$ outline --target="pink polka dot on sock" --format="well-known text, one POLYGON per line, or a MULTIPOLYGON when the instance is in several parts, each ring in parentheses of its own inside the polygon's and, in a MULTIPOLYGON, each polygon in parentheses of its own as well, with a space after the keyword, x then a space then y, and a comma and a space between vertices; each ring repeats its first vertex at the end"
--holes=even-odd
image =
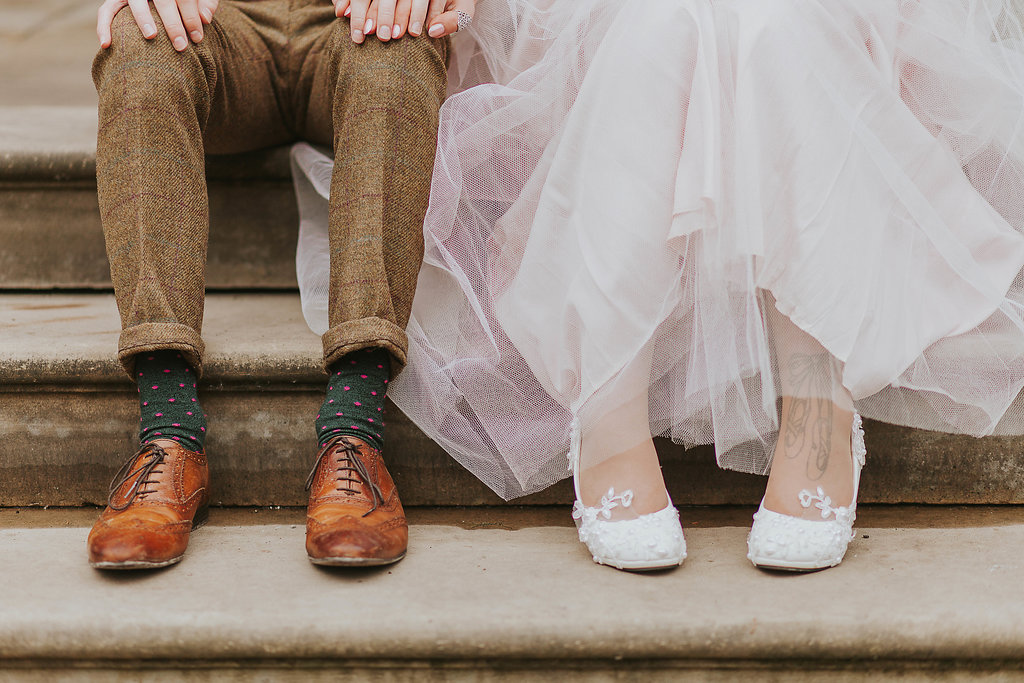
POLYGON ((148 402, 143 402, 143 406, 148 406, 148 402))
POLYGON ((332 390, 335 388, 332 386, 330 386, 328 390, 332 390))
POLYGON ((155 413, 155 417, 162 417, 163 415, 163 413, 155 413))
POLYGON ((185 384, 184 383, 180 383, 179 386, 180 387, 184 388, 185 386, 185 384))
POLYGON ((155 390, 159 388, 158 385, 153 385, 151 388, 155 390))
POLYGON ((175 436, 170 437, 174 440, 179 441, 180 441, 179 437, 175 436))
POLYGON ((197 440, 195 436, 190 436, 189 438, 192 440, 197 440))
POLYGON ((170 398, 169 400, 168 398, 168 402, 173 402, 171 403, 175 402, 175 399, 174 398, 170 398))
POLYGON ((141 371, 139 374, 140 378, 141 376, 142 378, 143 374, 141 371))
POLYGON ((166 373, 170 373, 171 372, 170 369, 166 369, 162 372, 166 373))
POLYGON ((378 364, 380 365, 376 366, 379 368, 377 369, 383 369, 383 365, 378 364))
POLYGON ((185 372, 188 373, 190 371, 189 368, 185 368, 185 372))
POLYGON ((344 389, 345 391, 349 391, 351 387, 349 386, 345 386, 344 389))
POLYGON ((368 422, 372 423, 373 422, 375 421, 371 418, 368 418, 368 422))
POLYGON ((362 377, 360 378, 366 379, 367 377, 368 376, 364 374, 359 376, 362 377))
POLYGON ((380 412, 383 410, 381 409, 383 408, 379 407, 376 409, 380 412))
POLYGON ((358 402, 354 402, 355 407, 356 406, 359 406, 363 405, 361 403, 357 401, 358 402))
POLYGON ((328 429, 326 428, 328 427, 324 426, 320 428, 323 430, 328 429))
POLYGON ((193 416, 193 412, 189 411, 188 410, 186 414, 191 416, 192 414, 193 416))
POLYGON ((359 428, 355 425, 351 425, 352 430, 353 429, 357 429, 356 430, 359 428))
POLYGON ((192 402, 196 402, 197 399, 196 398, 192 398, 191 400, 192 402))
POLYGON ((180 427, 181 426, 180 423, 172 423, 172 426, 176 427, 180 427))
POLYGON ((334 402, 333 398, 332 400, 331 398, 328 402, 329 404, 333 404, 334 402))
POLYGON ((375 391, 371 391, 371 395, 376 396, 377 394, 377 392, 375 391))
POLYGON ((339 412, 338 413, 337 411, 336 416, 343 416, 343 413, 339 412))
POLYGON ((200 430, 204 432, 206 431, 206 428, 204 427, 200 427, 200 430))
POLYGON ((385 379, 383 382, 385 384, 389 383, 387 382, 389 381, 385 379))

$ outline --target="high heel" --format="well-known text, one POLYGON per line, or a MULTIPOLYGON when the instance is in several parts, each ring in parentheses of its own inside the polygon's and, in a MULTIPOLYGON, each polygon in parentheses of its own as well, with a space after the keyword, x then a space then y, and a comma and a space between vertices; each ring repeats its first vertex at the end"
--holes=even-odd
POLYGON ((823 521, 806 520, 765 509, 763 499, 757 512, 748 539, 748 559, 759 568, 795 571, 810 571, 836 566, 841 562, 852 539, 861 470, 867 460, 861 416, 854 412, 851 439, 851 449, 853 457, 853 499, 849 507, 832 507, 830 498, 819 485, 814 493, 806 488, 798 493, 801 506, 807 508, 814 506, 820 510, 823 521))
POLYGON ((662 569, 681 565, 686 556, 686 545, 678 513, 670 498, 666 507, 657 512, 639 515, 633 519, 611 520, 612 510, 618 507, 630 508, 634 493, 629 489, 617 494, 612 486, 602 498, 600 506, 588 507, 582 503, 580 483, 580 462, 581 438, 578 425, 574 422, 569 454, 569 470, 573 474, 575 499, 572 515, 578 529, 579 537, 591 553, 595 562, 624 570, 636 571, 662 569))

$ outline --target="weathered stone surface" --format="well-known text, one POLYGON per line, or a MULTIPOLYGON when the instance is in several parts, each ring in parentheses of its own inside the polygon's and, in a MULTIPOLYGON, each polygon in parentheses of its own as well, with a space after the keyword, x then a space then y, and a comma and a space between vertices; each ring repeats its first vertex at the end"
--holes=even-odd
MULTIPOLYGON (((119 574, 93 572, 85 562, 85 528, 0 529, 0 678, 12 679, 32 664, 46 669, 133 673, 183 668, 211 678, 219 671, 235 679, 286 670, 298 665, 313 676, 335 671, 382 674, 384 680, 524 680, 538 680, 540 673, 556 680, 667 680, 759 678, 782 680, 787 673, 841 680, 875 679, 884 673, 955 680, 970 673, 1008 676, 1024 667, 1024 594, 1020 589, 1024 524, 967 528, 940 523, 941 529, 862 527, 842 566, 812 575, 771 574, 755 570, 744 557, 746 527, 688 528, 689 558, 679 570, 633 575, 593 564, 571 527, 529 527, 513 530, 412 524, 410 554, 403 562, 380 570, 327 571, 310 566, 303 553, 303 525, 209 526, 198 531, 182 564, 162 572, 119 574)), ((949 517, 940 510, 908 510, 906 516, 949 517)))
MULTIPOLYGON (((0 501, 7 505, 72 505, 103 502, 108 480, 132 447, 138 416, 131 385, 114 358, 119 322, 111 295, 0 295, 0 328, 5 336, 0 348, 0 501)), ((323 392, 319 339, 305 326, 295 294, 215 294, 208 297, 204 332, 209 350, 202 397, 210 417, 209 446, 216 484, 215 500, 226 505, 302 505, 306 499, 301 487, 314 453, 312 421, 323 392)), ((1024 439, 1008 437, 970 438, 868 423, 869 464, 864 473, 861 501, 892 503, 1024 503, 1024 439)), ((394 408, 390 411, 388 460, 406 502, 411 505, 473 505, 498 503, 499 499, 452 460, 394 408)), ((682 453, 678 447, 660 443, 672 500, 679 504, 756 504, 765 485, 762 477, 718 470, 709 447, 682 453)), ((566 503, 573 497, 567 481, 519 503, 566 503)))
MULTIPOLYGON (((99 215, 95 179, 95 111, 78 108, 0 108, 0 289, 110 289, 110 278, 99 215)), ((298 229, 298 215, 285 147, 239 155, 208 158, 208 181, 211 223, 207 277, 208 288, 277 289, 295 288, 295 246, 298 229)))

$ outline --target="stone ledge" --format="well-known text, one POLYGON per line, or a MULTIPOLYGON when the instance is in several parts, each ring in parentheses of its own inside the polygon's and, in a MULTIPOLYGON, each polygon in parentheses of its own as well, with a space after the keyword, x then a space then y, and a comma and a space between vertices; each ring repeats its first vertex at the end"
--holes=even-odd
MULTIPOLYGON (((95 107, 73 106, 0 106, 0 183, 95 181, 97 114, 95 107)), ((207 157, 207 175, 210 180, 220 181, 272 180, 291 183, 291 174, 287 145, 243 154, 207 157)))
POLYGON ((744 559, 746 528, 730 527, 687 530, 691 556, 680 570, 645 575, 623 573, 593 564, 571 528, 534 527, 511 531, 413 525, 409 558, 386 569, 336 572, 313 568, 304 558, 302 525, 207 528, 198 532, 182 565, 154 573, 100 574, 84 563, 85 529, 0 530, 0 572, 6 579, 0 590, 0 672, 19 662, 46 661, 49 666, 123 663, 132 667, 181 666, 237 662, 242 669, 294 663, 317 671, 345 666, 417 669, 423 680, 447 667, 500 671, 505 664, 549 671, 634 672, 647 666, 656 669, 836 669, 846 672, 996 670, 1020 672, 1024 659, 1024 600, 1020 591, 1024 526, 930 529, 862 528, 841 567, 803 576, 760 573, 744 559))

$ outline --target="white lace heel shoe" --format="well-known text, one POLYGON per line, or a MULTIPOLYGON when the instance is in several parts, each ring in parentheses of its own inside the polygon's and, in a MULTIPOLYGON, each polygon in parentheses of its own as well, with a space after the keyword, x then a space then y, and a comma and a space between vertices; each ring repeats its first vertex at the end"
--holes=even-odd
POLYGON ((854 413, 851 441, 853 459, 853 500, 849 507, 833 507, 829 497, 820 486, 813 492, 804 488, 798 495, 803 508, 814 506, 821 511, 822 521, 805 520, 765 509, 763 500, 754 520, 748 539, 748 558, 756 567, 794 571, 810 571, 836 566, 841 562, 852 539, 861 470, 867 458, 861 416, 854 413))
POLYGON ((571 514, 577 526, 580 540, 586 545, 596 563, 607 565, 623 570, 639 571, 661 569, 681 565, 686 557, 686 545, 677 510, 669 499, 668 506, 657 512, 640 515, 633 519, 611 520, 612 510, 618 507, 630 508, 633 498, 633 490, 626 490, 617 495, 613 487, 602 497, 600 507, 583 506, 579 478, 579 465, 581 441, 578 429, 574 424, 572 442, 569 454, 569 469, 573 475, 576 500, 571 514))

